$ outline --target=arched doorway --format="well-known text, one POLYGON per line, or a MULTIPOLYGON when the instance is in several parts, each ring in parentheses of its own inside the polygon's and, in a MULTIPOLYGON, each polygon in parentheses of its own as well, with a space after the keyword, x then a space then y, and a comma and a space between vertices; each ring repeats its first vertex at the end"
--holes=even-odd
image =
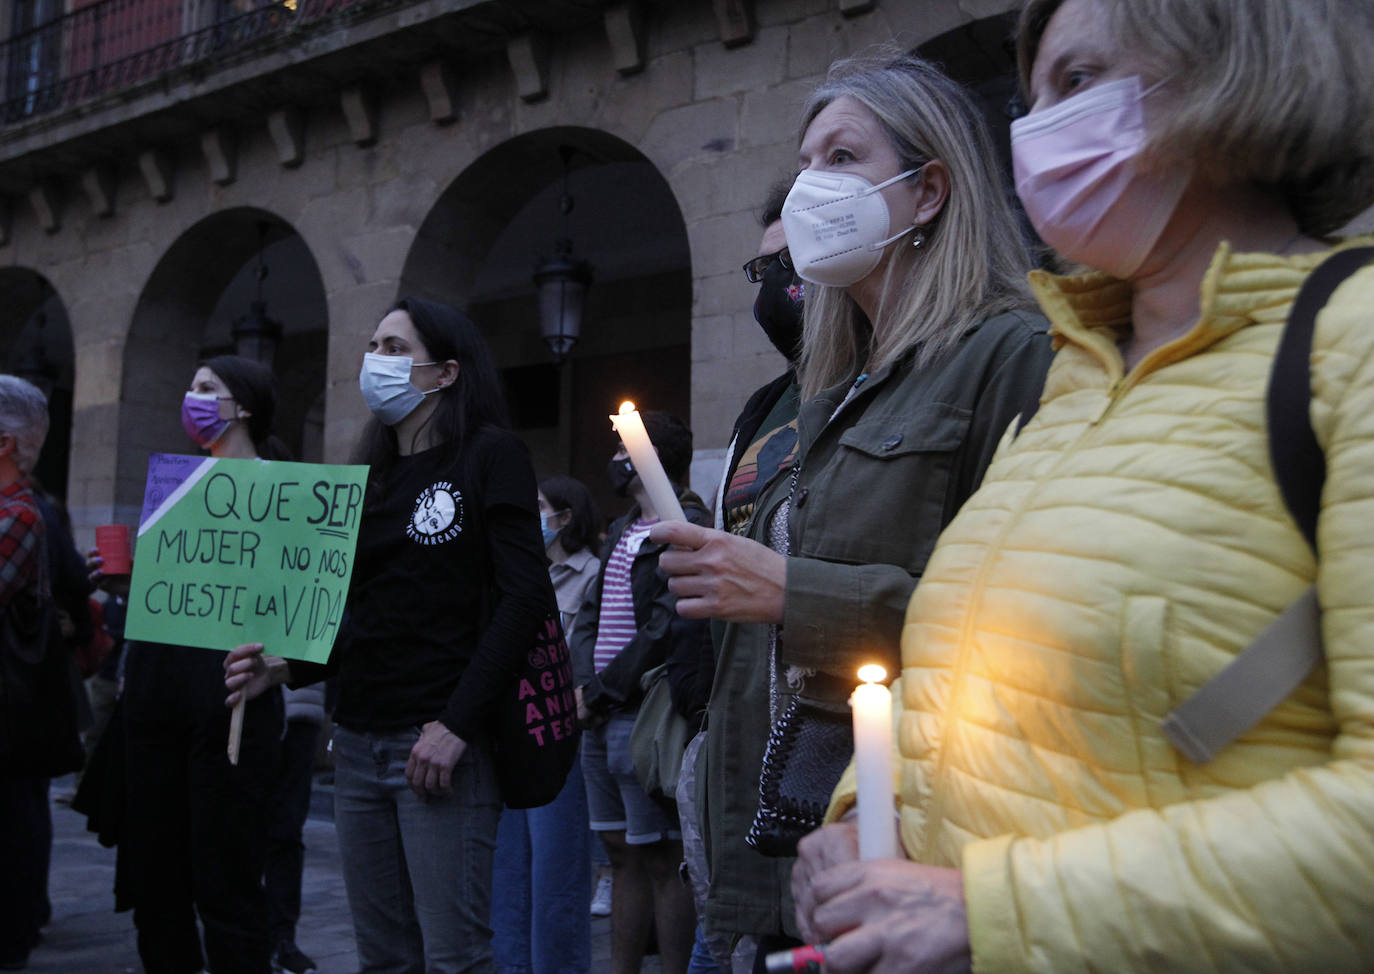
POLYGON ((245 207, 222 211, 202 220, 178 237, 160 260, 140 295, 126 344, 120 413, 116 503, 125 509, 141 502, 149 452, 193 452, 178 421, 180 400, 198 361, 222 353, 246 354, 272 364, 280 385, 276 430, 297 457, 319 461, 318 410, 326 378, 328 321, 324 290, 318 267, 306 244, 290 225, 266 211, 245 207))
POLYGON ((930 39, 916 48, 915 53, 939 65, 947 74, 970 90, 986 121, 1005 177, 1005 191, 1020 219, 1022 233, 1028 244, 1034 246, 1041 261, 1052 260, 1051 254, 1040 242, 1016 195, 1011 177, 1010 126, 1012 121, 1026 113, 1027 108, 1019 89, 1014 41, 1017 12, 1013 10, 966 23, 930 39))
POLYGON ((609 513, 624 505, 605 488, 604 469, 615 442, 606 418, 624 398, 690 419, 692 286, 688 241, 680 208, 662 174, 631 145, 595 129, 560 127, 528 133, 497 146, 476 161, 448 187, 425 220, 405 264, 400 292, 432 297, 465 308, 482 327, 505 378, 516 430, 530 446, 539 476, 566 472, 588 484, 609 513), (588 289, 579 339, 560 365, 542 339, 533 273, 538 260, 553 256, 555 239, 570 238, 576 255, 594 266, 594 281, 588 289), (563 156, 568 159, 567 191, 576 203, 566 217, 559 205, 564 192, 563 156))
POLYGON ((65 306, 50 283, 37 272, 20 268, 0 269, 0 354, 3 358, 5 372, 25 378, 41 389, 48 398, 50 423, 49 433, 33 475, 44 490, 64 502, 67 496, 74 382, 74 355, 71 331, 65 306))

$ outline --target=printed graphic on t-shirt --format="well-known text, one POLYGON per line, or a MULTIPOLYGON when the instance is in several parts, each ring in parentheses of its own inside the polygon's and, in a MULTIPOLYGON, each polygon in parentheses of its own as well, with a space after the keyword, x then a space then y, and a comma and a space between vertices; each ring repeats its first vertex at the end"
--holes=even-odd
POLYGON ((725 491, 723 501, 723 521, 727 530, 735 534, 744 534, 747 530, 760 491, 775 474, 791 466, 795 458, 798 442, 798 423, 795 414, 790 421, 760 434, 743 454, 725 491))
POLYGON ((440 481, 424 489, 418 497, 409 523, 406 529, 411 540, 424 545, 435 545, 451 541, 462 532, 464 511, 461 492, 449 482, 440 481))

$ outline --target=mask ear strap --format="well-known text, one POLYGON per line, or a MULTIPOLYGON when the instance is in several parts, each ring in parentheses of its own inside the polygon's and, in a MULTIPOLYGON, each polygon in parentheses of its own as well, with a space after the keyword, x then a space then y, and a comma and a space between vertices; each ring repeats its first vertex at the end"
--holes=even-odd
POLYGON ((928 163, 925 163, 920 166, 898 174, 891 178, 871 187, 869 190, 865 191, 863 195, 870 195, 898 182, 921 172, 928 163))
MULTIPOLYGON (((920 166, 901 173, 874 186, 870 192, 877 192, 904 179, 920 174, 929 163, 929 160, 920 166)), ((884 240, 870 245, 869 250, 880 250, 916 229, 917 225, 913 224, 884 240)))
POLYGON ((869 250, 880 250, 884 248, 888 245, 916 229, 916 224, 911 224, 899 232, 882 241, 870 245, 869 250))
POLYGON ((1141 91, 1138 100, 1142 100, 1161 88, 1172 80, 1172 74, 1158 81, 1141 91))

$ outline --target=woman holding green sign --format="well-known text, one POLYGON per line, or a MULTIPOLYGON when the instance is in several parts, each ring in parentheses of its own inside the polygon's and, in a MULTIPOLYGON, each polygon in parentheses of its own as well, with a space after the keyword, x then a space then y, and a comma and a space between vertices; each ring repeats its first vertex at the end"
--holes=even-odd
MULTIPOLYGON (((233 767, 225 755, 230 720, 220 693, 222 654, 200 648, 131 641, 125 650, 122 710, 126 741, 127 813, 121 827, 116 909, 133 908, 140 956, 150 974, 188 974, 208 966, 218 974, 265 974, 269 968, 269 946, 262 878, 282 715, 279 693, 254 701, 245 708, 240 763, 233 767)), ((278 394, 271 370, 257 362, 235 356, 218 356, 199 366, 180 407, 183 427, 194 442, 217 458, 290 459, 287 450, 271 432, 278 394)), ((100 558, 94 554, 89 562, 96 580, 109 592, 126 595, 129 577, 99 575, 100 558)))
MULTIPOLYGON (((477 326, 453 307, 407 298, 382 319, 368 345, 360 377, 362 393, 375 418, 364 433, 354 460, 371 466, 346 614, 329 666, 340 680, 335 739, 335 818, 362 971, 437 973, 491 969, 489 910, 493 852, 501 806, 486 729, 492 705, 555 604, 540 532, 534 473, 525 448, 505 427, 505 405, 495 368, 477 326)), ((276 683, 318 680, 319 666, 265 657, 260 643, 235 648, 225 664, 229 706, 276 683)))

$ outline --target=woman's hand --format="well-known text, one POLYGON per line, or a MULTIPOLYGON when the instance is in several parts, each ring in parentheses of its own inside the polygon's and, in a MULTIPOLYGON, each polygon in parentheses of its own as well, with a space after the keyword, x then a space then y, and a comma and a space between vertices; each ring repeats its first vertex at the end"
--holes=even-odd
POLYGON ((452 771, 466 751, 466 743, 439 721, 431 721, 423 725, 421 736, 413 747, 406 766, 406 778, 413 791, 422 799, 447 795, 452 791, 452 771))
POLYGON ((584 701, 583 688, 581 685, 574 688, 576 711, 576 717, 581 727, 589 727, 594 716, 584 701))
POLYGON ((110 595, 122 598, 127 597, 130 589, 130 575, 105 575, 102 570, 103 561, 96 548, 90 548, 87 553, 86 566, 90 583, 110 595))
POLYGON ((585 704, 582 685, 574 688, 577 724, 580 728, 586 730, 594 729, 603 725, 609 721, 609 715, 593 711, 585 704))
POLYGON ((803 839, 791 882, 801 934, 810 942, 826 943, 825 969, 830 974, 854 974, 873 971, 929 972, 966 972, 971 970, 971 954, 961 872, 894 859, 863 861, 857 860, 857 831, 852 823, 842 823, 821 829, 803 839))
POLYGON ((232 708, 242 700, 251 700, 272 687, 289 681, 289 666, 285 659, 264 655, 262 643, 252 643, 238 646, 231 650, 224 663, 226 689, 230 691, 225 701, 226 706, 232 708))
POLYGON ((804 836, 798 845, 798 856, 791 874, 791 887, 798 926, 804 940, 811 943, 823 943, 825 939, 818 935, 812 922, 812 914, 817 904, 812 884, 815 876, 843 863, 859 861, 857 827, 853 821, 846 820, 830 825, 824 826, 804 836))
POLYGON ((779 624, 783 622, 786 562, 783 556, 754 541, 728 533, 678 521, 657 523, 650 531, 650 540, 674 546, 660 555, 659 566, 670 577, 669 590, 678 597, 677 612, 685 618, 711 618, 725 621, 779 624))

